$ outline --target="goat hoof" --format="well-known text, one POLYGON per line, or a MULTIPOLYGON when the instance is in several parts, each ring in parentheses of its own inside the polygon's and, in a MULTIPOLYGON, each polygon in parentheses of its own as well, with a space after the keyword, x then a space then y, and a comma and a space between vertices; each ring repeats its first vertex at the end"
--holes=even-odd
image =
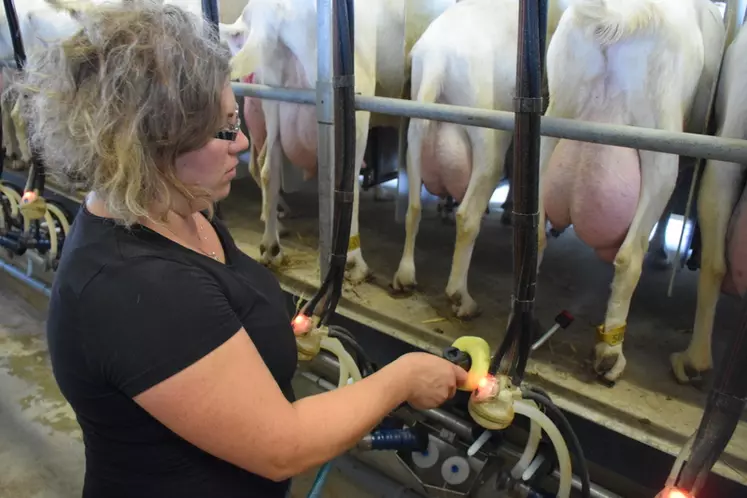
POLYGON ((348 254, 348 259, 346 264, 345 277, 352 285, 357 285, 370 279, 372 275, 369 268, 358 251, 356 253, 348 254))
POLYGON ((622 350, 622 344, 612 346, 603 342, 598 342, 595 346, 593 353, 593 368, 596 374, 602 377, 606 383, 614 383, 621 377, 626 365, 626 360, 622 350))
POLYGON ((710 376, 712 366, 707 362, 694 362, 686 351, 682 352, 674 353, 670 356, 670 361, 673 375, 679 384, 689 384, 701 388, 706 384, 710 376))
POLYGON ((477 304, 466 291, 459 290, 450 294, 447 290, 447 295, 452 303, 452 310, 458 319, 469 320, 476 318, 481 314, 481 310, 477 304))
POLYGON ((260 244, 260 262, 266 266, 280 266, 284 258, 284 254, 278 242, 274 242, 268 247, 264 243, 260 244))
POLYGON ((410 294, 416 290, 417 286, 414 267, 407 265, 401 265, 397 272, 395 274, 392 282, 391 287, 395 293, 406 294, 410 294))

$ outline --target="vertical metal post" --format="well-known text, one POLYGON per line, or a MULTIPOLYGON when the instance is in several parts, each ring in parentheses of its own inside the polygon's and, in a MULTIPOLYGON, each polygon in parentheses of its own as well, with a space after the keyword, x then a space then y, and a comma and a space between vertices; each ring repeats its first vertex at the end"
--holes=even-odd
POLYGON ((317 100, 318 146, 318 180, 319 202, 319 259, 321 284, 329 270, 332 249, 333 231, 335 170, 334 166, 335 152, 334 134, 335 130, 335 111, 337 104, 333 87, 333 43, 338 37, 337 27, 332 21, 332 0, 317 0, 317 100))

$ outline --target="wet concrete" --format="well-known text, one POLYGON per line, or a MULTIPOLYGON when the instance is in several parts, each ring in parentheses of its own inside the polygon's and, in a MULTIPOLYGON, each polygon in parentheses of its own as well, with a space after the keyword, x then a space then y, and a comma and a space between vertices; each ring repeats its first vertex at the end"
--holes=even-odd
MULTIPOLYGON (((0 498, 73 498, 81 496, 84 467, 84 451, 80 429, 70 407, 61 395, 51 371, 45 337, 45 299, 0 272, 0 498)), ((322 495, 326 498, 344 498, 349 497, 372 498, 377 497, 351 480, 337 468, 332 468, 322 495)), ((314 469, 295 478, 292 493, 294 498, 305 497, 312 485, 318 469, 314 469)), ((310 394, 308 382, 298 379, 296 385, 299 396, 310 394)))

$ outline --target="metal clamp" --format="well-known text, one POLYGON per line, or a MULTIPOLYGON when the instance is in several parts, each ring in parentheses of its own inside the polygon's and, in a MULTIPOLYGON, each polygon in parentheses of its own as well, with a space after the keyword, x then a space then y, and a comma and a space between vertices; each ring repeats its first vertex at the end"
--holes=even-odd
POLYGON ((518 226, 536 228, 539 224, 539 211, 532 213, 519 213, 515 211, 512 211, 513 223, 514 227, 518 226))
POLYGON ((519 113, 533 113, 542 114, 543 110, 544 99, 541 97, 514 97, 514 112, 519 113))

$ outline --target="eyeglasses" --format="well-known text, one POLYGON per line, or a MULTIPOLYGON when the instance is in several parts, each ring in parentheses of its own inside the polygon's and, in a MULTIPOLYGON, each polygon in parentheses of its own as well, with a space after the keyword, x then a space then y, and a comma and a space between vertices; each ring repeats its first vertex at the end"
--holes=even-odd
POLYGON ((239 116, 239 107, 237 102, 235 109, 236 122, 228 125, 225 129, 218 131, 215 136, 218 139, 232 141, 234 141, 238 135, 241 131, 240 124, 241 126, 241 120, 239 116))

